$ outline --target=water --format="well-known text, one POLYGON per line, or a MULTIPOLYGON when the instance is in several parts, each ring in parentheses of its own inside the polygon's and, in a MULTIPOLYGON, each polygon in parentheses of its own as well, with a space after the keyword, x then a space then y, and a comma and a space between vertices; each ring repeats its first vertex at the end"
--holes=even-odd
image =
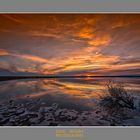
POLYGON ((87 110, 92 109, 99 97, 99 95, 103 95, 106 91, 105 84, 110 80, 120 83, 124 84, 126 89, 129 90, 134 91, 131 93, 135 95, 133 96, 139 96, 140 87, 139 86, 140 79, 138 78, 112 78, 114 79, 108 78, 82 78, 76 79, 42 79, 16 80, 6 81, 0 82, 0 101, 3 101, 11 99, 18 100, 16 101, 20 100, 20 102, 24 101, 24 102, 29 99, 35 100, 37 99, 41 99, 43 103, 47 105, 48 106, 52 104, 53 103, 57 103, 61 107, 69 108, 70 109, 83 110, 87 110))
MULTIPOLYGON (((100 96, 101 96, 107 93, 105 86, 106 83, 111 80, 117 83, 123 83, 125 87, 130 94, 133 94, 134 97, 139 98, 140 98, 140 86, 139 88, 140 79, 138 78, 73 78, 69 79, 64 78, 60 79, 33 79, 19 80, 1 81, 0 84, 0 100, 1 104, 8 101, 13 100, 18 104, 24 103, 31 101, 32 103, 32 110, 38 112, 39 108, 42 107, 48 107, 55 103, 56 104, 58 105, 60 109, 64 109, 73 110, 80 112, 87 111, 91 111, 96 110, 100 96)), ((25 107, 29 107, 30 109, 30 105, 25 107)))

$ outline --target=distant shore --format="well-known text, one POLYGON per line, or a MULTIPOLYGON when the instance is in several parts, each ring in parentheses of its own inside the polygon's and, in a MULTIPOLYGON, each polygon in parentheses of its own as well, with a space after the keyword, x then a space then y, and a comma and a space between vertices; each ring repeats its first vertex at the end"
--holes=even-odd
POLYGON ((132 77, 137 78, 139 78, 140 76, 138 75, 123 75, 119 76, 121 75, 117 76, 116 75, 112 76, 46 76, 42 75, 44 76, 0 76, 0 81, 10 80, 19 79, 31 79, 29 78, 33 79, 36 78, 34 79, 39 78, 96 78, 94 77, 99 78, 103 78, 101 77, 106 78, 114 78, 112 77, 116 78, 114 77, 124 78, 128 78, 126 77, 130 78, 134 78, 132 77))

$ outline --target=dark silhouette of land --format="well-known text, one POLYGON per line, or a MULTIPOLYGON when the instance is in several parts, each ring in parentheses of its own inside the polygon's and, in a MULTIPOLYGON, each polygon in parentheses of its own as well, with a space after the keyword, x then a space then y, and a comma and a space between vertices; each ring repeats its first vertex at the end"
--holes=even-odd
POLYGON ((86 77, 91 78, 96 78, 94 77, 99 78, 97 77, 101 78, 99 77, 104 78, 111 78, 115 77, 113 78, 117 77, 121 78, 122 76, 122 78, 129 77, 127 78, 131 77, 129 78, 133 77, 137 78, 135 77, 140 77, 140 75, 127 75, 115 76, 117 75, 111 76, 66 76, 68 75, 64 76, 52 76, 54 75, 50 76, 43 76, 45 75, 41 76, 43 75, 39 76, 40 75, 36 76, 0 76, 0 81, 10 80, 23 79, 32 79, 43 78, 41 79, 45 78, 43 79, 48 78, 88 78, 86 77))

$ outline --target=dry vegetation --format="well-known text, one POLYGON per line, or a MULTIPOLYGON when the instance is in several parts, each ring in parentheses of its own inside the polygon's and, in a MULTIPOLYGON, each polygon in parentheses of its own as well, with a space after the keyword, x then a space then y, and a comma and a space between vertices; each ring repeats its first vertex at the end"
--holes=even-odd
POLYGON ((101 98, 100 103, 100 105, 106 107, 116 109, 120 109, 124 108, 135 109, 134 102, 134 97, 128 93, 126 89, 124 88, 123 84, 111 82, 108 82, 106 85, 106 86, 108 93, 106 95, 99 97, 101 98))

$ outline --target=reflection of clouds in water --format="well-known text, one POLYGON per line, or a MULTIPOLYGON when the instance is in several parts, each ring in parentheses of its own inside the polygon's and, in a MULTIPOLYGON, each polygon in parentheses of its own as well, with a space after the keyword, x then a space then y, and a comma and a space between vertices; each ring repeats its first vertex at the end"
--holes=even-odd
MULTIPOLYGON (((80 78, 82 79, 49 79, 19 80, 5 81, 0 83, 0 87, 1 89, 0 94, 0 98, 1 100, 13 98, 16 98, 17 100, 40 99, 44 102, 49 105, 55 102, 59 104, 63 107, 73 108, 77 108, 78 110, 83 109, 93 108, 96 103, 100 94, 105 94, 105 91, 102 89, 105 89, 105 84, 109 79, 104 78, 84 79, 80 78)), ((126 89, 132 89, 135 91, 140 91, 138 83, 139 79, 125 78, 124 79, 120 78, 113 79, 118 82, 122 82, 126 81, 125 84, 126 89)))

